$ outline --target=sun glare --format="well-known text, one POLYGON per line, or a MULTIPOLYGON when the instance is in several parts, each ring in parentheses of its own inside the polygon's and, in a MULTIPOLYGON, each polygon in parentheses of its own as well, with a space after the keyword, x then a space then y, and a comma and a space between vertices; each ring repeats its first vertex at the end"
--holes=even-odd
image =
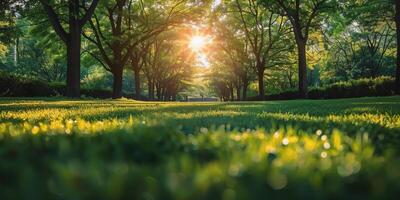
POLYGON ((202 36, 193 36, 190 41, 189 47, 194 51, 198 51, 204 48, 207 43, 208 43, 208 39, 206 37, 202 36))
POLYGON ((210 36, 206 35, 191 35, 193 36, 189 37, 188 43, 188 47, 194 54, 197 60, 199 66, 201 66, 207 68, 211 65, 210 64, 208 61, 207 51, 210 46, 212 42, 212 38, 210 36))

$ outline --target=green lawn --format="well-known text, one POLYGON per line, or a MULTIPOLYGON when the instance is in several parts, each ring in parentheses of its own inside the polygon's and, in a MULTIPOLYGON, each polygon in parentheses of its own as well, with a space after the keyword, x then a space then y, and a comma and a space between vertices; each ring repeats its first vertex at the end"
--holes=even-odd
POLYGON ((400 96, 389 97, 330 100, 313 100, 230 103, 174 103, 142 102, 126 100, 74 100, 52 99, 0 99, 0 197, 33 199, 51 198, 70 199, 88 198, 143 199, 237 199, 284 198, 373 199, 396 198, 400 191, 400 96))

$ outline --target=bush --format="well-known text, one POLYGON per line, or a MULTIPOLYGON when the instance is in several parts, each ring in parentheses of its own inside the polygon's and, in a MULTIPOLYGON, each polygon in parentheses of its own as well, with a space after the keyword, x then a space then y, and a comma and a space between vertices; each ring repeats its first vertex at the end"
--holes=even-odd
POLYGON ((353 80, 345 82, 340 82, 325 86, 325 87, 316 88, 312 88, 309 92, 309 99, 324 99, 347 98, 363 97, 372 96, 389 96, 395 94, 395 82, 394 78, 390 77, 379 77, 371 79, 366 78, 357 80, 353 80))
MULTIPOLYGON (((89 88, 81 87, 81 95, 83 95, 89 97, 100 98, 104 99, 107 98, 112 98, 112 92, 111 90, 103 89, 89 88)), ((55 83, 51 83, 51 87, 58 95, 62 95, 63 97, 66 93, 66 85, 63 83, 57 82, 55 83)))
MULTIPOLYGON (((311 88, 308 93, 308 97, 311 99, 325 99, 348 98, 364 97, 377 96, 390 96, 395 94, 395 79, 392 77, 381 76, 383 77, 371 78, 366 78, 355 80, 338 82, 321 87, 311 88)), ((266 95, 264 100, 286 100, 299 99, 298 90, 289 90, 284 92, 276 94, 266 95)), ((252 101, 261 100, 259 97, 250 97, 246 100, 252 101)))
MULTIPOLYGON (((23 80, 19 77, 13 76, 3 72, 0 72, 0 97, 39 97, 64 96, 66 93, 66 84, 58 82, 52 83, 47 83, 43 81, 37 80, 31 80, 29 79, 23 80)), ((112 98, 112 91, 103 89, 84 88, 84 86, 81 90, 81 95, 89 97, 98 98, 112 98)), ((131 97, 134 95, 128 94, 123 95, 131 97)))
POLYGON ((21 80, 21 79, 14 76, 9 75, 3 72, 0 72, 0 96, 15 97, 22 97, 27 96, 31 97, 36 96, 52 96, 54 93, 51 87, 46 83, 42 81, 34 80, 21 80))

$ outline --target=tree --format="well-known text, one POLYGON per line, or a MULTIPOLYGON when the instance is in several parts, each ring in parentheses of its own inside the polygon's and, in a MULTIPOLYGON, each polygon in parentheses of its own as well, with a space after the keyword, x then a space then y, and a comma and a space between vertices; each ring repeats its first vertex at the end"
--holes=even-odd
POLYGON ((307 53, 306 51, 307 47, 307 43, 310 30, 317 25, 320 20, 321 13, 322 13, 328 8, 332 8, 329 5, 331 1, 327 0, 309 0, 305 1, 297 0, 262 0, 265 6, 272 9, 277 11, 288 18, 291 23, 295 38, 296 44, 297 44, 298 60, 299 92, 300 97, 307 98, 307 53))
MULTIPOLYGON (((236 90, 236 96, 237 100, 245 100, 247 97, 247 93, 248 87, 254 76, 254 62, 251 58, 249 47, 249 42, 244 34, 238 34, 238 28, 235 23, 234 19, 230 16, 225 16, 223 21, 219 21, 218 19, 214 20, 213 26, 215 30, 213 34, 215 36, 216 44, 216 52, 213 56, 213 62, 216 62, 217 68, 223 66, 226 73, 221 77, 219 72, 215 77, 213 76, 214 79, 221 78, 226 78, 227 85, 233 85, 236 90)), ((222 86, 222 82, 214 80, 213 83, 222 86)), ((219 91, 218 93, 221 94, 223 89, 216 87, 219 91)), ((218 70, 213 72, 218 73, 218 70)))
POLYGON ((147 55, 149 49, 150 43, 148 42, 142 42, 141 44, 136 47, 132 54, 130 59, 130 63, 132 70, 134 74, 135 88, 135 98, 139 100, 139 99, 143 98, 141 96, 141 83, 140 74, 145 64, 145 59, 147 55))
MULTIPOLYGON (((135 87, 135 95, 137 99, 141 98, 140 94, 142 89, 141 84, 141 70, 147 78, 148 83, 148 87, 149 91, 148 96, 149 99, 154 99, 154 91, 155 85, 154 74, 158 67, 157 65, 153 65, 149 64, 151 55, 151 45, 153 48, 158 36, 166 32, 170 31, 174 32, 174 29, 179 29, 183 22, 189 23, 193 21, 199 21, 198 18, 204 16, 203 14, 206 6, 208 5, 201 1, 193 1, 187 0, 173 1, 165 1, 165 3, 169 5, 170 10, 166 13, 160 15, 165 15, 169 17, 165 20, 163 25, 169 26, 168 30, 162 31, 158 33, 153 35, 147 39, 139 43, 135 49, 132 54, 130 61, 132 69, 134 73, 135 87), (190 1, 190 5, 186 4, 190 1)), ((149 23, 150 22, 155 20, 151 17, 156 15, 155 13, 161 12, 154 6, 149 9, 147 7, 147 12, 141 12, 145 14, 144 19, 148 18, 149 23)), ((155 26, 154 29, 160 24, 148 23, 147 24, 148 27, 150 25, 155 26)))
POLYGON ((333 41, 329 51, 331 55, 329 61, 335 71, 337 72, 336 77, 346 80, 355 78, 374 77, 385 75, 390 75, 394 72, 386 73, 387 69, 391 69, 395 66, 393 50, 395 46, 394 34, 386 24, 387 23, 379 23, 376 25, 370 25, 366 26, 361 23, 354 23, 348 26, 345 31, 338 35, 333 37, 333 41))
POLYGON ((394 0, 395 2, 395 17, 396 29, 397 37, 396 35, 397 41, 397 55, 396 72, 396 93, 399 94, 400 94, 400 1, 398 0, 394 0))
POLYGON ((271 65, 274 58, 286 50, 286 46, 278 43, 286 33, 286 20, 280 16, 263 8, 259 4, 257 0, 251 0, 243 1, 237 0, 235 5, 241 22, 242 29, 248 41, 252 55, 255 61, 254 68, 258 78, 259 94, 259 99, 264 99, 265 95, 264 76, 266 67, 271 65))
POLYGON ((130 0, 116 0, 102 3, 101 6, 94 15, 93 19, 89 20, 88 33, 84 33, 84 37, 88 39, 95 47, 89 53, 108 71, 112 73, 113 77, 113 98, 122 98, 122 92, 123 72, 125 66, 131 57, 133 52, 138 45, 146 40, 159 34, 169 29, 175 24, 179 24, 183 19, 182 13, 186 10, 185 5, 186 0, 179 1, 153 2, 146 4, 142 1, 137 2, 130 0), (166 8, 159 11, 158 6, 163 6, 166 8))
MULTIPOLYGON (((29 79, 37 79, 49 82, 56 81, 60 81, 65 80, 66 67, 63 59, 65 56, 64 52, 60 52, 56 50, 50 51, 38 44, 37 40, 41 39, 32 37, 26 38, 19 38, 19 46, 20 50, 18 58, 18 63, 17 67, 13 65, 7 71, 13 74, 21 77, 25 77, 29 79)), ((58 45, 59 48, 62 45, 58 45)))
POLYGON ((122 98, 123 69, 130 56, 134 47, 131 43, 131 38, 128 31, 132 28, 129 23, 132 15, 132 1, 124 0, 116 0, 112 1, 102 2, 98 10, 94 15, 93 19, 89 19, 89 27, 90 35, 86 32, 82 35, 94 45, 94 49, 88 51, 106 70, 112 73, 113 77, 113 91, 112 98, 122 98))
MULTIPOLYGON (((271 93, 277 93, 284 92, 288 90, 291 90, 297 86, 296 82, 297 78, 296 79, 297 71, 297 56, 294 49, 296 48, 291 48, 289 51, 285 52, 285 55, 275 59, 274 58, 275 64, 267 73, 267 80, 270 84, 267 85, 267 90, 270 90, 271 93)), ((292 44, 288 42, 287 44, 292 44)), ((294 46, 293 43, 292 47, 294 46)))
POLYGON ((397 42, 397 57, 395 74, 396 84, 396 93, 400 94, 400 7, 400 2, 397 0, 350 0, 344 4, 340 4, 343 8, 342 14, 351 21, 355 20, 366 27, 374 27, 378 24, 385 23, 389 27, 395 25, 395 29, 397 36, 396 38, 397 42))
POLYGON ((25 9, 24 5, 28 5, 24 0, 9 0, 5 1, 0 1, 0 56, 5 54, 9 45, 14 44, 15 50, 14 65, 17 64, 18 42, 18 38, 22 35, 22 31, 20 29, 17 25, 17 21, 19 17, 23 14, 25 9))
POLYGON ((193 74, 192 67, 193 55, 181 49, 185 49, 184 42, 179 41, 177 30, 164 33, 150 39, 147 47, 148 51, 145 57, 145 63, 143 70, 148 80, 149 99, 154 100, 155 98, 160 101, 164 101, 175 100, 178 92, 183 90, 186 86, 185 82, 189 82, 193 74))
POLYGON ((216 64, 215 63, 209 76, 210 81, 210 85, 213 89, 220 99, 222 101, 226 101, 233 100, 234 96, 232 78, 232 74, 226 71, 225 66, 216 64))
POLYGON ((56 5, 52 6, 48 0, 39 0, 43 8, 46 13, 51 24, 55 31, 62 41, 66 44, 67 48, 67 88, 66 95, 69 97, 80 97, 80 67, 81 45, 81 40, 82 28, 86 23, 92 16, 99 1, 100 0, 93 0, 89 7, 90 8, 86 8, 87 2, 83 0, 81 2, 78 0, 67 0, 68 14, 68 27, 67 29, 63 27, 60 13, 58 16, 54 8, 60 5, 56 5), (82 7, 85 11, 82 17, 81 16, 82 8, 82 7))

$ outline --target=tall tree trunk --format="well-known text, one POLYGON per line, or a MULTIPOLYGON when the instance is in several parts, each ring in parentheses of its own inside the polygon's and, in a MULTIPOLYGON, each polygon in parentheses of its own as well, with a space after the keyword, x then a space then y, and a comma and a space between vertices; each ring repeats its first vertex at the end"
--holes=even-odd
POLYGON ((299 79, 299 94, 300 98, 307 98, 307 69, 306 50, 306 42, 303 41, 299 39, 297 40, 298 54, 298 63, 299 67, 298 71, 299 79))
POLYGON ((13 61, 14 61, 14 65, 15 67, 18 66, 19 56, 19 37, 17 37, 15 41, 14 51, 14 55, 12 56, 14 56, 13 61))
POLYGON ((142 99, 141 98, 141 92, 140 77, 140 69, 136 67, 135 69, 134 67, 134 73, 135 89, 135 98, 138 100, 142 99))
POLYGON ((74 25, 70 24, 70 39, 67 44, 67 73, 66 82, 67 86, 66 95, 68 97, 75 98, 79 98, 80 96, 80 50, 81 40, 80 36, 81 32, 79 25, 77 24, 74 25))
POLYGON ((151 78, 148 77, 147 79, 148 91, 148 96, 149 100, 152 100, 154 95, 153 96, 154 92, 154 88, 151 78))
POLYGON ((236 89, 237 95, 237 101, 240 101, 241 99, 241 89, 239 85, 236 89))
POLYGON ((83 15, 80 19, 80 0, 68 0, 68 18, 69 32, 66 31, 61 24, 60 17, 56 13, 52 6, 49 5, 49 1, 43 0, 39 0, 43 8, 47 14, 49 21, 55 31, 62 41, 66 44, 67 48, 67 78, 66 82, 67 86, 66 96, 74 98, 80 97, 80 56, 81 34, 82 28, 87 21, 91 18, 98 4, 99 0, 93 0, 90 6, 83 15))
POLYGON ((151 97, 151 100, 154 100, 155 98, 155 85, 153 80, 151 83, 150 93, 151 97))
POLYGON ((289 86, 290 88, 294 88, 295 86, 294 81, 293 83, 292 77, 293 76, 289 75, 286 77, 288 78, 289 86))
POLYGON ((165 88, 161 88, 161 97, 162 101, 166 101, 166 89, 165 88))
POLYGON ((231 101, 234 101, 235 100, 234 95, 234 87, 232 86, 230 86, 229 90, 230 88, 230 97, 231 101))
POLYGON ((397 40, 397 59, 396 76, 396 94, 400 94, 400 2, 399 0, 395 0, 396 4, 396 11, 395 20, 396 24, 397 40))
POLYGON ((116 66, 115 68, 114 66, 113 77, 113 91, 112 98, 116 99, 118 98, 122 98, 122 90, 123 72, 123 67, 121 66, 116 66))
POLYGON ((69 0, 69 36, 67 42, 67 81, 66 79, 67 88, 66 93, 67 97, 76 98, 80 98, 80 63, 81 31, 81 26, 79 20, 79 0, 69 0))
POLYGON ((263 100, 265 99, 265 95, 264 80, 264 71, 261 72, 260 70, 258 74, 258 78, 259 94, 259 100, 263 100))
POLYGON ((161 101, 161 87, 160 83, 157 83, 156 86, 157 100, 160 101, 161 101))
POLYGON ((242 96, 242 100, 243 98, 244 102, 247 98, 247 94, 248 84, 246 83, 243 84, 243 89, 242 94, 243 92, 242 96))
POLYGON ((151 82, 150 89, 151 100, 154 100, 155 98, 155 83, 154 78, 151 82))

